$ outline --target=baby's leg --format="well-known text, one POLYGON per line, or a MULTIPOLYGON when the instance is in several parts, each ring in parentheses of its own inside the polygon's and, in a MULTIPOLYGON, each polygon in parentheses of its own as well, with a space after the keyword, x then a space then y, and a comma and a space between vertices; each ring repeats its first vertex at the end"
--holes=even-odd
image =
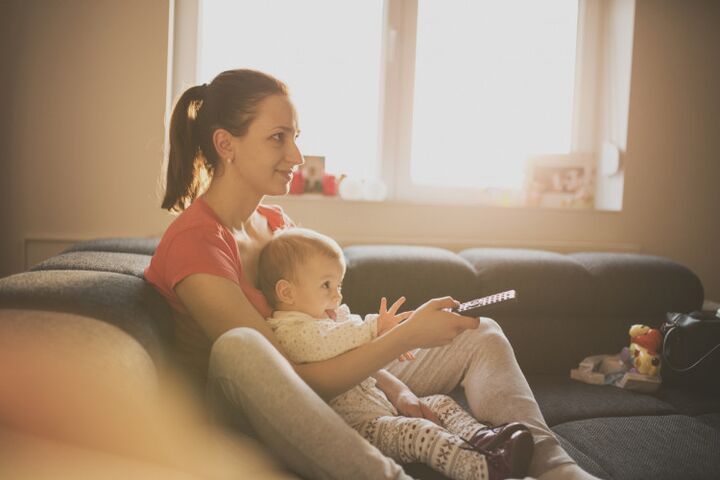
POLYGON ((436 414, 446 429, 464 439, 470 439, 476 432, 488 426, 478 421, 449 396, 437 394, 439 395, 426 396, 420 399, 428 408, 436 414))
POLYGON ((354 427, 370 442, 386 455, 402 463, 423 462, 453 480, 488 480, 487 464, 484 456, 468 447, 461 438, 426 419, 392 416, 382 416, 362 423, 354 427))
POLYGON ((419 396, 450 392, 459 384, 463 385, 470 412, 477 418, 485 419, 493 425, 511 422, 520 422, 529 428, 533 436, 535 447, 529 475, 536 477, 564 464, 572 464, 571 469, 577 473, 574 477, 564 475, 558 478, 594 478, 588 474, 584 474, 560 445, 552 430, 548 427, 530 388, 515 358, 512 347, 497 323, 489 318, 482 318, 478 328, 465 331, 446 346, 423 350, 416 353, 416 359, 410 362, 393 361, 386 367, 419 396))

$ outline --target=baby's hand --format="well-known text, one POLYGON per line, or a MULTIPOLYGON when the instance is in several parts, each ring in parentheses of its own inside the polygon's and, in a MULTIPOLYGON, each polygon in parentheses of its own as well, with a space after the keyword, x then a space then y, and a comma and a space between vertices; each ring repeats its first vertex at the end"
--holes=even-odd
POLYGON ((377 320, 377 335, 379 336, 384 334, 409 317, 414 312, 410 311, 404 312, 397 314, 397 312, 400 307, 405 301, 405 297, 401 297, 391 306, 389 310, 387 308, 387 301, 384 296, 381 300, 380 308, 377 320))
MULTIPOLYGON (((405 297, 401 297, 391 306, 390 310, 387 310, 387 301, 385 297, 382 297, 377 323, 378 336, 382 335, 409 317, 414 312, 410 311, 397 314, 395 313, 405 301, 405 297)), ((400 362, 414 360, 415 358, 414 354, 410 351, 401 355, 398 359, 400 362)))
POLYGON ((398 361, 402 362, 405 361, 410 361, 415 359, 416 358, 413 352, 409 351, 405 353, 398 357, 398 361))

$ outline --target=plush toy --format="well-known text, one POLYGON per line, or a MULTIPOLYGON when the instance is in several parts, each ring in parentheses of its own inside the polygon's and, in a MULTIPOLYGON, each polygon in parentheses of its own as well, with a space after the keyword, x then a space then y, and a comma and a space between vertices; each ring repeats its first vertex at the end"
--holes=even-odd
POLYGON ((630 338, 629 357, 630 362, 636 371, 641 374, 655 376, 659 376, 660 372, 661 362, 659 352, 662 339, 662 336, 659 330, 651 328, 645 325, 636 324, 631 327, 629 331, 630 338))
POLYGON ((625 389, 648 393, 656 391, 659 387, 662 381, 660 377, 660 359, 659 352, 662 340, 660 332, 645 325, 634 325, 629 329, 630 339, 630 347, 624 346, 620 354, 610 355, 596 355, 585 358, 576 369, 570 371, 571 378, 587 383, 600 385, 609 384, 625 389))

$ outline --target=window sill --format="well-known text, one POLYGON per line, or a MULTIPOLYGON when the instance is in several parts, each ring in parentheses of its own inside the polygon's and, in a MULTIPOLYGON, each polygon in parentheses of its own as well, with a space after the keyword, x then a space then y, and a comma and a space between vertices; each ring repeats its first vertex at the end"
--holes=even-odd
POLYGON ((506 203, 489 201, 473 201, 452 200, 404 199, 398 199, 390 198, 380 201, 360 199, 344 199, 339 196, 332 196, 312 193, 314 194, 291 194, 279 196, 268 197, 268 203, 295 204, 313 204, 338 205, 342 204, 356 206, 371 205, 384 206, 415 206, 422 207, 455 206, 485 208, 501 210, 526 211, 592 213, 596 212, 605 213, 621 213, 615 210, 598 209, 593 206, 570 206, 538 205, 534 206, 517 203, 510 204, 506 203))

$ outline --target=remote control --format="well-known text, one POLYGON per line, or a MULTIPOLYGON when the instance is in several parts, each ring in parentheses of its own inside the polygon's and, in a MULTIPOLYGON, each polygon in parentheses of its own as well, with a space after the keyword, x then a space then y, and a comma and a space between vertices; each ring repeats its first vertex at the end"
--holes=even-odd
POLYGON ((459 307, 452 309, 453 312, 467 316, 477 316, 478 312, 492 305, 502 302, 516 299, 516 290, 510 290, 462 303, 459 307))

